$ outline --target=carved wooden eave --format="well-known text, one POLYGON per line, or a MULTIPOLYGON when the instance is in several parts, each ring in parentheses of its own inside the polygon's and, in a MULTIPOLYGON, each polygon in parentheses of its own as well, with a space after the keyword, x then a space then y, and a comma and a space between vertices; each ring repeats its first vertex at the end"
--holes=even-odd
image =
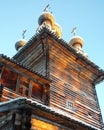
POLYGON ((11 59, 8 57, 2 54, 0 56, 0 65, 4 65, 4 66, 9 68, 15 72, 19 73, 19 74, 23 75, 29 79, 32 79, 34 81, 35 79, 35 81, 40 83, 44 85, 45 84, 50 84, 51 83, 50 79, 47 78, 43 76, 32 70, 26 66, 25 66, 20 63, 19 63, 15 60, 11 59))
MULTIPOLYGON (((7 116, 8 115, 12 115, 10 114, 13 109, 13 111, 18 110, 20 109, 21 110, 27 109, 32 111, 32 115, 35 115, 33 116, 38 117, 44 120, 45 119, 51 122, 55 122, 61 125, 63 125, 67 127, 72 128, 76 127, 80 129, 86 128, 84 129, 89 130, 101 130, 88 124, 80 120, 78 120, 78 119, 64 113, 60 111, 60 112, 56 109, 51 108, 47 106, 41 104, 34 101, 29 100, 26 98, 16 98, 18 99, 13 99, 13 100, 2 103, 0 103, 0 113, 4 113, 5 115, 5 112, 8 112, 7 116)), ((8 117, 1 116, 0 119, 4 118, 4 122, 2 122, 3 126, 7 121, 6 122, 7 118, 8 117)), ((10 121, 10 118, 7 119, 10 121)))
POLYGON ((34 44, 34 42, 40 39, 43 39, 41 40, 48 38, 46 37, 50 37, 50 39, 52 39, 56 41, 57 43, 58 44, 65 48, 66 50, 67 48, 67 51, 71 52, 72 56, 72 57, 76 58, 77 62, 84 63, 86 68, 90 71, 94 73, 92 74, 95 74, 95 78, 94 78, 92 83, 96 85, 97 84, 104 80, 104 72, 103 70, 98 67, 100 66, 98 66, 82 54, 81 53, 77 53, 75 49, 74 49, 65 41, 61 38, 60 38, 53 32, 46 27, 44 25, 43 29, 42 27, 40 31, 39 29, 39 32, 31 38, 23 48, 19 51, 18 50, 17 54, 12 58, 16 60, 25 50, 26 52, 26 49, 34 44))

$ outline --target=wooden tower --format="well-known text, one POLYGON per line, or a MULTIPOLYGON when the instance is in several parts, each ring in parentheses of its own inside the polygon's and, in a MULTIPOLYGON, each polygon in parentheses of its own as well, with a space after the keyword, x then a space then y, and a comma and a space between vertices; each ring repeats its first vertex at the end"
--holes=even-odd
POLYGON ((95 87, 96 84, 101 82, 104 78, 104 71, 102 70, 90 60, 82 48, 84 42, 82 38, 76 35, 71 39, 69 43, 65 42, 62 38, 62 33, 61 28, 56 22, 53 15, 45 8, 44 12, 40 16, 38 21, 39 25, 37 29, 36 33, 27 43, 24 39, 16 43, 17 54, 13 58, 9 58, 4 55, 0 55, 0 102, 0 130, 63 130, 102 130, 103 126, 102 118, 97 97, 95 87))

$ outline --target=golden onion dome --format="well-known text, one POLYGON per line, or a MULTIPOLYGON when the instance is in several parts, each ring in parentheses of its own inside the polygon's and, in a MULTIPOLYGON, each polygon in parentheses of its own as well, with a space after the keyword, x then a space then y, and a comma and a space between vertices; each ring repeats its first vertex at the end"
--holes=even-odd
POLYGON ((74 36, 70 39, 69 44, 76 49, 81 49, 83 47, 84 41, 82 38, 83 37, 78 36, 74 36))
POLYGON ((25 39, 20 39, 22 40, 17 41, 15 45, 15 47, 17 51, 21 49, 27 42, 25 39))
POLYGON ((56 34, 60 37, 62 37, 62 30, 60 26, 60 24, 59 26, 56 22, 54 25, 54 30, 56 34))
POLYGON ((48 12, 43 12, 40 16, 38 20, 38 23, 40 27, 44 22, 51 25, 52 26, 53 26, 55 22, 54 15, 53 17, 52 13, 48 12))

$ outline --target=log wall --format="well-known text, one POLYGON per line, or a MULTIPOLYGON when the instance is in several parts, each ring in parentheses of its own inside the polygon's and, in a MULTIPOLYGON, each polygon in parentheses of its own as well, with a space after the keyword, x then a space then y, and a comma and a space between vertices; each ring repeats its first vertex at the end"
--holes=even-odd
POLYGON ((45 119, 44 118, 40 120, 41 119, 39 119, 32 117, 31 121, 32 125, 31 130, 80 130, 78 129, 83 130, 89 130, 86 128, 82 128, 78 126, 77 127, 77 128, 64 127, 64 126, 59 124, 55 122, 50 121, 45 119))
POLYGON ((93 84, 94 79, 96 79, 96 73, 97 73, 95 69, 89 65, 86 64, 81 58, 76 56, 73 54, 63 46, 58 43, 51 37, 46 36, 44 43, 41 40, 37 41, 20 55, 16 60, 20 62, 32 69, 45 76, 49 76, 49 77, 52 81, 51 85, 50 86, 50 107, 52 107, 60 111, 60 110, 64 112, 69 116, 75 117, 76 119, 101 129, 101 125, 100 123, 101 119, 101 115, 96 94, 95 87, 93 84), (46 53, 48 49, 49 53, 46 53))
POLYGON ((44 46, 42 42, 40 41, 37 42, 32 44, 34 45, 31 46, 20 55, 18 57, 16 60, 19 62, 20 62, 24 65, 30 68, 30 69, 39 73, 42 75, 46 76, 46 56, 44 52, 44 46))
POLYGON ((92 84, 93 77, 95 76, 93 72, 86 68, 88 67, 84 64, 85 63, 80 62, 73 57, 70 52, 67 51, 60 47, 57 43, 53 42, 51 43, 54 45, 50 45, 49 56, 50 60, 49 64, 50 78, 52 81, 52 83, 50 87, 50 106, 67 113, 68 114, 74 117, 96 127, 100 128, 100 115, 98 103, 95 94, 96 96, 95 88, 92 84))

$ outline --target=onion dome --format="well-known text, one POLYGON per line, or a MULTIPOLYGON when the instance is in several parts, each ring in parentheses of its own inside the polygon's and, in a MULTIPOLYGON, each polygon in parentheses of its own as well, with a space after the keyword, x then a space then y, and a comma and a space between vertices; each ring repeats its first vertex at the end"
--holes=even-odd
POLYGON ((56 22, 54 17, 52 13, 48 11, 49 7, 49 3, 45 8, 44 11, 40 16, 38 20, 39 27, 37 28, 37 32, 43 27, 45 26, 53 32, 60 37, 62 37, 62 32, 61 28, 56 22))
POLYGON ((78 36, 73 36, 75 37, 72 37, 70 41, 69 42, 69 43, 77 52, 78 53, 82 54, 84 57, 88 58, 88 54, 83 51, 82 48, 84 43, 84 39, 83 41, 82 37, 78 36))
POLYGON ((54 25, 54 30, 56 34, 60 37, 62 37, 62 30, 60 26, 60 24, 59 26, 56 22, 54 25))
POLYGON ((21 39, 21 40, 16 42, 15 47, 17 51, 21 49, 27 42, 25 39, 21 39))
POLYGON ((45 23, 45 24, 50 26, 53 27, 55 22, 54 15, 53 17, 52 13, 48 12, 43 12, 40 16, 38 20, 38 22, 39 26, 40 26, 45 23))
POLYGON ((74 36, 74 38, 73 36, 69 42, 70 45, 77 50, 81 50, 83 46, 84 42, 84 40, 79 36, 74 36))

